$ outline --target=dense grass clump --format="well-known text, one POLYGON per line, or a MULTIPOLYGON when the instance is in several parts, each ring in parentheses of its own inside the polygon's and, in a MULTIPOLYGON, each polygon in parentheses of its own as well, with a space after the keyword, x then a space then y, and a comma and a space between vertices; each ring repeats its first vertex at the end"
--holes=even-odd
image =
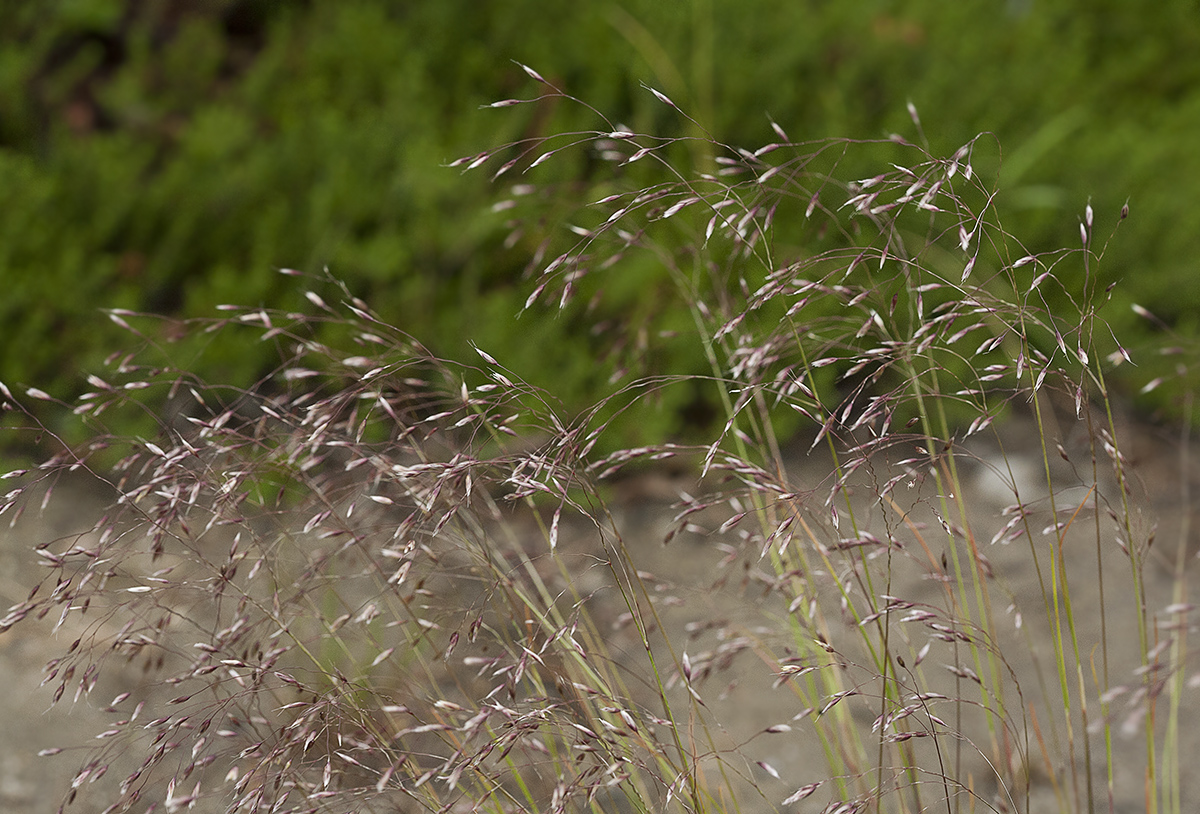
MULTIPOLYGON (((482 347, 470 361, 439 359, 330 277, 310 280, 308 314, 228 306, 219 320, 186 322, 186 335, 221 332, 278 347, 280 367, 249 390, 200 381, 157 346, 115 357, 74 409, 93 426, 147 403, 170 403, 153 439, 104 436, 25 473, 0 508, 14 514, 81 472, 113 496, 112 509, 80 536, 37 544, 47 578, 0 626, 51 620, 70 642, 46 672, 56 700, 116 690, 110 726, 65 793, 68 803, 111 780, 112 810, 313 811, 1023 811, 1182 810, 1178 721, 1188 643, 1182 554, 1166 573, 1174 594, 1147 595, 1158 574, 1106 377, 1129 358, 1101 316, 1109 291, 1094 282, 1106 243, 1097 230, 1126 214, 1080 212, 1078 246, 1032 255, 995 218, 998 189, 975 165, 994 161, 994 141, 981 136, 942 158, 909 139, 794 141, 776 124, 774 142, 746 150, 705 137, 660 138, 632 132, 596 113, 594 130, 515 142, 454 163, 501 178, 522 174, 508 203, 514 231, 538 216, 538 166, 579 151, 610 168, 609 191, 536 251, 522 320, 536 322, 575 302, 603 301, 609 268, 646 267, 644 330, 627 358, 690 346, 695 367, 665 376, 616 375, 591 411, 571 415, 482 347), (619 450, 609 436, 614 421, 678 398, 717 413, 710 437, 619 450), (649 543, 619 496, 623 476, 659 470, 674 461, 674 509, 649 543), (1024 476, 999 426, 1026 420, 1037 466, 1024 476), (1073 602, 1099 588, 1100 637, 1090 642, 1073 602), (991 512, 966 502, 980 473, 991 475, 1004 497, 991 512), (656 323, 655 297, 684 302, 691 324, 656 323), (1139 749, 1115 752, 1120 727, 1140 733, 1139 749), (843 162, 876 167, 868 178, 843 178, 843 162)), ((5 408, 20 413, 46 393, 5 391, 5 408)), ((529 68, 546 101, 582 105, 529 68)), ((647 90, 671 115, 683 115, 667 95, 647 90)), ((146 317, 113 313, 136 334, 146 317)))

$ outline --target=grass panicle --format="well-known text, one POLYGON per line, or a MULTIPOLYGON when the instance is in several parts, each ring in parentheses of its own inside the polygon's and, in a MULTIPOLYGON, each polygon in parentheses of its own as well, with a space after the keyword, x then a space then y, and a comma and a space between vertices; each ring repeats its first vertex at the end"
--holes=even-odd
MULTIPOLYGON (((1105 327, 1104 236, 1125 214, 1081 211, 1079 246, 1030 251, 998 221, 995 141, 984 135, 941 158, 911 139, 793 141, 778 124, 775 142, 744 150, 699 133, 668 97, 649 89, 690 136, 637 135, 595 111, 597 129, 499 146, 451 164, 516 182, 501 205, 515 246, 530 249, 530 291, 522 319, 547 319, 580 297, 602 300, 606 270, 619 263, 644 263, 647 298, 677 296, 689 304, 693 326, 660 325, 649 307, 593 411, 573 416, 482 347, 474 360, 441 360, 328 275, 308 279, 309 314, 226 306, 218 319, 187 322, 182 333, 232 332, 279 347, 281 365, 248 390, 199 381, 174 360, 148 315, 113 313, 144 344, 114 357, 73 411, 96 428, 95 440, 18 474, 0 509, 16 519, 85 488, 112 505, 78 534, 37 542, 41 582, 0 621, 0 628, 41 624, 66 644, 45 671, 55 703, 86 702, 111 717, 65 792, 64 805, 106 794, 113 810, 263 811, 964 812, 1184 810, 1178 740, 1190 625, 1184 550, 1165 558, 1170 594, 1150 593, 1163 573, 1107 373, 1132 358, 1105 327), (706 410, 676 442, 617 450, 613 430, 681 387, 706 410), (548 228, 536 167, 574 150, 595 159, 587 185, 604 193, 548 228), (104 435, 106 414, 151 410, 161 430, 153 439, 104 435), (694 342, 696 369, 655 370, 655 342, 694 342), (1098 640, 1081 630, 1083 602, 1100 612, 1098 640), (1142 739, 1132 764, 1115 755, 1132 730, 1142 739), (671 492, 639 525, 651 486, 671 492), (1085 269, 1082 290, 1059 283, 1065 267, 1085 269), (846 167, 874 166, 869 177, 844 178, 846 167), (996 505, 974 504, 985 480, 996 505), (1019 424, 1027 449, 1007 449, 1019 424)), ((544 99, 583 104, 530 70, 544 99)), ((52 396, 3 389, 6 410, 52 396)))

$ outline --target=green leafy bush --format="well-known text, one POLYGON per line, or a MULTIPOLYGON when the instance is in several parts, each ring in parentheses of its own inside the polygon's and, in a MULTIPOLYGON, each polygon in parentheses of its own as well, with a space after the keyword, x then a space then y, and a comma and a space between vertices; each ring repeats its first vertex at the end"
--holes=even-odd
MULTIPOLYGON (((299 306, 273 269, 331 270, 380 311, 445 355, 461 355, 466 336, 507 355, 530 381, 554 385, 564 403, 582 409, 590 384, 633 364, 694 369, 696 360, 638 356, 597 368, 593 345, 572 315, 539 328, 535 342, 508 323, 526 298, 517 281, 544 240, 583 203, 609 195, 595 155, 580 154, 538 178, 557 198, 514 244, 507 244, 506 212, 488 213, 487 203, 508 198, 510 190, 445 170, 445 163, 501 141, 597 127, 595 115, 551 100, 518 116, 472 112, 473 106, 520 95, 526 77, 510 60, 530 64, 637 131, 687 136, 715 133, 730 143, 762 143, 774 117, 798 139, 909 132, 904 99, 931 115, 929 150, 947 154, 981 131, 993 131, 1008 150, 1001 165, 1007 190, 997 216, 1035 252, 1075 239, 1069 222, 1090 196, 1097 213, 1114 213, 1128 198, 1133 214, 1105 266, 1126 306, 1134 299, 1188 337, 1194 331, 1190 282, 1200 210, 1180 185, 1159 180, 1195 174, 1197 158, 1185 147, 1200 123, 1196 17, 1185 2, 1158 4, 1153 12, 1064 1, 1045 7, 1017 2, 950 8, 937 2, 836 4, 612 3, 548 9, 526 0, 501 7, 457 3, 315 2, 290 4, 243 0, 196 4, 62 0, 5 6, 0 27, 0 176, 11 202, 0 213, 0 313, 8 329, 0 360, 5 381, 35 383, 60 395, 77 394, 116 334, 95 315, 99 306, 189 317, 221 304, 299 306), (640 90, 643 83, 667 93, 692 119, 681 120, 640 90)), ((665 283, 649 265, 612 284, 603 306, 621 347, 637 349, 644 296, 665 283)), ((216 338, 195 349, 196 369, 250 384, 270 369, 272 353, 216 338)), ((1134 347, 1163 344, 1159 330, 1119 308, 1112 321, 1134 347)), ((671 416, 682 404, 665 405, 647 434, 680 432, 706 410, 671 416)), ((678 148, 697 169, 713 158, 701 138, 678 148)), ((1166 386, 1148 398, 1169 407, 1176 391, 1166 386)), ((870 174, 850 156, 843 165, 849 176, 870 174)), ((682 312, 662 315, 668 328, 691 321, 682 312)), ((1176 358, 1168 358, 1154 372, 1174 378, 1176 358)))

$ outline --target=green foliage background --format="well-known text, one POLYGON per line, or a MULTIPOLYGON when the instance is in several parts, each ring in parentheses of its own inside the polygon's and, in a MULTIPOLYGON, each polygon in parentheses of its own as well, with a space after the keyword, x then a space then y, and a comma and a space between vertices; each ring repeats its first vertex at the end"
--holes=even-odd
MULTIPOLYGON (((1079 216, 1089 199, 1097 212, 1097 235, 1107 235, 1127 200, 1133 213, 1105 255, 1100 282, 1121 281, 1116 296, 1138 301, 1189 337, 1197 332, 1200 156, 1192 145, 1200 127, 1200 17, 1186 0, 1163 0, 1148 8, 1112 0, 994 0, 955 4, 935 0, 777 3, 770 0, 633 0, 581 3, 342 0, 45 0, 0 5, 0 314, 0 380, 69 398, 107 354, 130 344, 97 310, 103 307, 152 311, 175 317, 209 316, 219 303, 300 308, 300 291, 275 269, 331 270, 386 318, 440 354, 464 359, 474 341, 532 383, 550 386, 568 410, 587 404, 612 371, 578 314, 516 316, 530 288, 519 279, 536 245, 535 235, 506 247, 505 215, 489 208, 519 177, 491 187, 485 173, 460 174, 446 163, 510 140, 600 126, 592 114, 562 103, 480 111, 492 100, 535 97, 541 90, 514 62, 521 62, 635 131, 680 132, 679 118, 640 86, 658 87, 722 142, 754 148, 772 139, 771 118, 797 140, 915 134, 905 102, 916 104, 932 152, 948 154, 982 130, 995 133, 1001 148, 1001 222, 1033 251, 1077 244, 1079 216)), ((643 319, 655 318, 655 329, 686 328, 690 319, 649 257, 613 275, 602 307, 633 348, 643 319)), ((203 378, 249 386, 278 360, 273 347, 210 339, 182 350, 203 378)), ((545 233, 557 229, 572 203, 596 198, 591 167, 584 154, 551 167, 539 180, 558 183, 560 201, 546 203, 545 233)), ((639 421, 635 435, 675 433, 690 415, 686 392, 639 421)), ((1130 347, 1156 348, 1164 339, 1123 307, 1109 312, 1130 347)), ((703 358, 670 344, 644 358, 654 370, 705 371, 703 358)), ((1144 379, 1165 363, 1149 353, 1134 358, 1144 379)), ((1150 406, 1170 406, 1170 389, 1150 406)))

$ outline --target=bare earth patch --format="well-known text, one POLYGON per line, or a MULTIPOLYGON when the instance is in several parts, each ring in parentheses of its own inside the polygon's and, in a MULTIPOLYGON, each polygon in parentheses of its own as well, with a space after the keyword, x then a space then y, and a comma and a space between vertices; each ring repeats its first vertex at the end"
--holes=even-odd
MULTIPOLYGON (((891 552, 891 582, 876 591, 906 599, 906 612, 941 609, 950 601, 945 522, 957 538, 969 534, 992 571, 985 603, 1003 634, 995 645, 1009 674, 1000 678, 1022 709, 1009 707, 1010 766, 996 766, 989 720, 978 704, 941 705, 937 716, 964 736, 962 751, 951 750, 947 738, 915 744, 932 775, 955 774, 1000 811, 1026 809, 1016 777, 1029 782, 1029 811, 1054 810, 1056 793, 1078 794, 1064 761, 1085 762, 1084 737, 1090 738, 1093 784, 1100 810, 1108 810, 1102 733, 1069 732, 1040 711, 1060 703, 1052 637, 1071 633, 1043 600, 1054 557, 1033 558, 1029 539, 992 542, 1012 516, 1003 514, 1015 486, 1028 506, 1033 546, 1054 547, 1040 448, 1026 418, 1003 426, 996 441, 975 443, 956 460, 966 495, 939 496, 931 479, 914 478, 893 490, 893 504, 884 507, 874 496, 893 470, 868 466, 847 483, 859 531, 900 542, 891 552), (967 517, 941 514, 960 497, 967 517)), ((724 786, 736 790, 745 811, 820 810, 821 794, 791 807, 780 804, 799 787, 828 780, 826 750, 843 747, 835 741, 822 742, 805 726, 806 706, 785 678, 789 611, 770 590, 777 578, 768 561, 715 533, 731 514, 717 507, 696 511, 679 523, 678 491, 702 496, 704 485, 655 473, 623 482, 610 509, 622 542, 652 595, 656 621, 667 635, 652 635, 654 657, 676 711, 675 726, 697 736, 695 714, 710 718, 709 743, 697 750, 723 759, 698 762, 702 781, 717 800, 725 799, 724 786), (690 678, 672 666, 685 656, 690 678), (703 703, 689 714, 689 691, 703 703)), ((98 812, 107 805, 115 785, 139 767, 144 754, 108 754, 102 771, 80 772, 116 715, 126 714, 137 699, 160 691, 145 684, 139 660, 107 669, 93 692, 52 704, 52 684, 38 689, 45 664, 110 621, 73 616, 55 632, 55 618, 20 625, 0 637, 4 737, 0 760, 0 808, 14 814, 52 811, 74 780, 79 789, 72 811, 98 812), (120 713, 103 709, 115 695, 133 693, 120 713), (61 749, 62 753, 37 758, 38 751, 61 749)), ((1141 717, 1150 713, 1141 668, 1130 570, 1102 507, 1119 499, 1107 475, 1088 487, 1090 460, 1074 462, 1069 427, 1053 470, 1058 516, 1070 518, 1061 549, 1080 659, 1096 671, 1107 657, 1114 774, 1113 811, 1130 814, 1143 810, 1146 751, 1141 717)), ((1189 629, 1187 613, 1167 607, 1185 602, 1192 575, 1177 594, 1173 573, 1177 544, 1188 546, 1189 575, 1193 547, 1183 488, 1196 477, 1180 445, 1151 429, 1131 426, 1123 446, 1146 490, 1133 498, 1139 528, 1156 539, 1149 556, 1158 564, 1147 570, 1145 601, 1162 642, 1189 629)), ((571 568, 636 703, 666 719, 644 650, 604 568, 594 525, 567 516, 560 529, 560 556, 571 568)), ((27 513, 0 538, 4 599, 15 604, 42 575, 32 548, 39 543, 87 532, 106 502, 87 482, 65 482, 43 516, 27 513)), ((788 456, 797 494, 827 494, 832 466, 827 454, 795 451, 788 456)), ((942 689, 948 698, 979 699, 962 652, 943 640, 927 656, 969 672, 945 670, 942 689)), ((1189 673, 1178 711, 1180 753, 1200 751, 1200 729, 1185 724, 1200 713, 1195 676, 1189 673)), ((850 693, 844 700, 859 737, 871 737, 880 699, 850 693)), ((929 629, 898 623, 894 631, 918 649, 929 629)), ((866 685, 869 673, 848 660, 843 669, 849 689, 866 685)), ((1183 800, 1200 799, 1200 779, 1189 773, 1182 778, 1183 800)), ((534 546, 540 544, 530 515, 511 526, 529 533, 534 546)), ((1095 674, 1078 676, 1094 700, 1095 674)), ((1166 696, 1153 707, 1166 722, 1166 696)), ((222 810, 214 797, 196 810, 222 810)), ((834 624, 828 634, 836 645, 843 633, 834 624)), ((1094 705, 1088 712, 1094 725, 1103 715, 1094 705)), ((837 604, 825 587, 821 601, 837 604)))

